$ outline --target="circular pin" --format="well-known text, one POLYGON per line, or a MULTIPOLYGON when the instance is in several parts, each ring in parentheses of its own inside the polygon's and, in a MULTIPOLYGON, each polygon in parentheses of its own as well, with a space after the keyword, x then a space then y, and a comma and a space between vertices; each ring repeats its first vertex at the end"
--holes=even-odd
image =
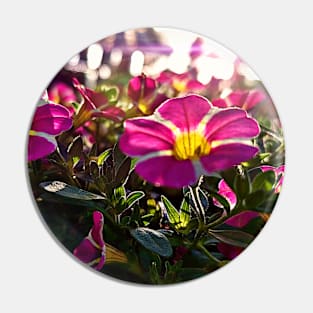
POLYGON ((69 60, 42 93, 35 108, 28 134, 27 159, 29 180, 34 198, 40 213, 57 240, 80 262, 99 272, 121 280, 144 284, 173 284, 190 280, 206 275, 225 265, 244 251, 259 233, 269 218, 279 195, 284 177, 284 140, 281 124, 273 102, 260 79, 240 57, 212 40, 190 32, 168 28, 141 28, 116 34, 92 44, 69 60))

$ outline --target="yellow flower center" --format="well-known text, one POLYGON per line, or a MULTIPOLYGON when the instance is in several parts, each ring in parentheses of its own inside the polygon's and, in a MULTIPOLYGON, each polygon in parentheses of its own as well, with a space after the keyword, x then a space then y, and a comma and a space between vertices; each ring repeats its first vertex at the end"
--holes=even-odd
POLYGON ((190 132, 185 132, 177 136, 174 145, 173 153, 174 151, 174 157, 178 160, 188 160, 186 159, 194 160, 198 160, 202 156, 210 154, 211 147, 210 143, 206 139, 201 133, 194 131, 190 132))
POLYGON ((173 88, 179 92, 182 92, 186 90, 187 85, 187 81, 185 80, 174 79, 172 83, 173 88))

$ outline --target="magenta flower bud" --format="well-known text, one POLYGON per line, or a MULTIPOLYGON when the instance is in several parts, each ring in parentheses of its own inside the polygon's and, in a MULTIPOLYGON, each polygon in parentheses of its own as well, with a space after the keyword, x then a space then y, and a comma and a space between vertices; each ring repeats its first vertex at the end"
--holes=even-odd
POLYGON ((149 100, 153 96, 156 91, 157 86, 155 80, 146 76, 142 74, 133 78, 129 81, 128 90, 128 95, 131 100, 136 104, 140 103, 141 101, 145 101, 149 100))

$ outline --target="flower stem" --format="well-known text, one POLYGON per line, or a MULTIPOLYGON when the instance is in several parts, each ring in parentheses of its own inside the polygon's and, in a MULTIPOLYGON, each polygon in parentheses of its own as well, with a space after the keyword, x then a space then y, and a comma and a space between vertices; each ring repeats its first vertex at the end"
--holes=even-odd
POLYGON ((221 267, 223 264, 223 262, 222 262, 212 255, 205 247, 201 242, 198 242, 197 244, 197 248, 199 248, 208 258, 211 262, 215 264, 219 267, 221 267))

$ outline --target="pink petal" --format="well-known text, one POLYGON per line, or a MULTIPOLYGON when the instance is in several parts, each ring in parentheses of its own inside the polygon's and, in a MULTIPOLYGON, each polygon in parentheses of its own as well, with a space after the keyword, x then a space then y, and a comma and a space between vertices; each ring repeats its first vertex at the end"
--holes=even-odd
POLYGON ((121 137, 119 142, 120 148, 124 153, 130 156, 142 156, 148 153, 164 150, 172 149, 174 141, 174 135, 171 130, 162 124, 153 120, 146 118, 136 118, 134 119, 130 119, 125 122, 125 130, 121 137))
POLYGON ((163 118, 170 121, 182 131, 190 131, 196 129, 198 125, 203 118, 211 109, 211 105, 207 99, 201 96, 195 95, 188 95, 183 97, 177 98, 173 98, 166 101, 156 110, 161 116, 163 118))
MULTIPOLYGON (((219 182, 218 187, 218 193, 222 196, 229 202, 231 209, 234 208, 235 205, 237 201, 237 199, 236 195, 233 190, 229 187, 224 179, 223 179, 219 182)), ((213 199, 214 203, 218 205, 219 207, 220 203, 215 199, 213 199)))
POLYGON ((145 75, 141 75, 131 79, 129 82, 128 89, 128 95, 132 101, 136 102, 137 103, 141 100, 149 97, 153 95, 153 94, 156 90, 156 81, 153 79, 145 76, 145 75))
POLYGON ((36 112, 35 112, 31 129, 39 132, 43 132, 52 135, 58 135, 63 132, 71 128, 72 124, 72 119, 70 118, 70 114, 68 110, 63 106, 58 104, 48 103, 41 106, 37 107, 36 112))
POLYGON ((195 183, 197 178, 195 172, 194 168, 190 160, 178 161, 174 157, 170 156, 159 156, 161 157, 156 157, 143 161, 138 162, 136 165, 135 170, 139 176, 151 183, 157 186, 163 186, 173 188, 181 188, 188 185, 195 183))
POLYGON ((105 243, 103 239, 103 229, 104 219, 102 213, 98 211, 94 211, 96 212, 93 212, 93 226, 91 230, 91 236, 94 241, 102 248, 104 247, 105 243))
POLYGON ((204 132, 206 137, 208 141, 228 139, 241 138, 251 138, 256 136, 259 134, 260 130, 258 123, 252 118, 248 117, 246 111, 239 109, 226 109, 217 113, 211 118, 207 124, 204 132))
POLYGON ((101 110, 94 110, 92 113, 92 117, 102 117, 116 122, 120 122, 124 119, 125 115, 125 112, 121 109, 117 107, 113 107, 113 106, 111 107, 107 107, 101 110))
POLYGON ((194 59, 200 56, 203 52, 203 43, 204 43, 202 38, 198 37, 192 44, 191 48, 189 52, 191 59, 194 59))
POLYGON ((204 85, 198 81, 192 79, 187 82, 186 89, 188 91, 192 91, 201 90, 205 88, 205 85, 204 85))
POLYGON ((57 144, 54 138, 52 137, 48 139, 44 137, 34 135, 30 135, 29 137, 28 144, 28 160, 31 161, 39 159, 48 155, 54 151, 56 150, 57 144))
POLYGON ((227 169, 242 162, 250 159, 258 152, 258 148, 240 143, 233 143, 221 145, 216 147, 211 150, 209 155, 200 158, 202 165, 207 172, 210 173, 227 169))
POLYGON ((72 103, 70 102, 76 101, 76 97, 74 92, 72 88, 62 82, 59 82, 55 84, 50 88, 49 87, 48 93, 49 99, 53 102, 63 104, 72 103))
POLYGON ((262 92, 257 90, 250 92, 248 97, 246 101, 246 110, 250 110, 251 109, 258 104, 266 99, 266 95, 262 92))
POLYGON ((222 253, 227 259, 231 260, 237 257, 244 249, 244 248, 232 246, 228 244, 220 242, 217 245, 217 247, 218 251, 222 253))
POLYGON ((254 211, 245 211, 231 217, 225 221, 225 224, 238 228, 240 228, 244 227, 253 219, 260 216, 259 213, 258 213, 254 211))
POLYGON ((228 106, 226 100, 221 98, 216 99, 212 100, 213 107, 214 106, 221 108, 227 108, 228 106))
POLYGON ((87 237, 82 240, 82 242, 74 249, 73 253, 78 259, 85 263, 89 263, 98 258, 101 256, 101 250, 96 248, 91 242, 89 238, 87 237))

